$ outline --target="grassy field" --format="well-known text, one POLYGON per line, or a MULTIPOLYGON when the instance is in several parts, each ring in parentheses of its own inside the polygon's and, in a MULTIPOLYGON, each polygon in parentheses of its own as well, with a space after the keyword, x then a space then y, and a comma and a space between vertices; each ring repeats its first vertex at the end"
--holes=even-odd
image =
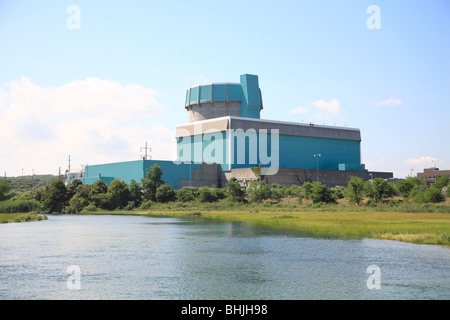
POLYGON ((403 241, 421 244, 429 244, 450 245, 450 213, 416 213, 394 212, 376 212, 370 211, 350 212, 340 211, 336 212, 324 211, 305 211, 299 212, 261 211, 256 212, 239 210, 235 211, 213 210, 200 211, 178 210, 150 210, 148 211, 118 211, 110 212, 106 211, 93 213, 97 214, 131 214, 155 216, 189 217, 199 219, 214 219, 220 221, 241 222, 298 233, 298 235, 317 237, 342 238, 362 238, 385 239, 403 241))

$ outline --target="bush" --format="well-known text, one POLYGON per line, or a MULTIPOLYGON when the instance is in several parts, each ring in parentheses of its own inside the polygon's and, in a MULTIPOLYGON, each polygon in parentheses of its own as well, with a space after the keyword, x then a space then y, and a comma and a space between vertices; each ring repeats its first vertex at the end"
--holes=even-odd
POLYGON ((302 191, 304 198, 309 199, 312 191, 313 184, 310 182, 304 182, 302 185, 302 191))
POLYGON ((302 192, 302 187, 295 185, 290 186, 292 187, 286 188, 285 192, 285 196, 290 197, 298 197, 300 196, 302 192))
POLYGON ((84 198, 79 196, 80 195, 75 194, 75 196, 74 196, 70 199, 68 208, 67 209, 68 213, 78 213, 82 211, 85 207, 89 205, 89 201, 88 200, 84 198))
POLYGON ((199 198, 200 202, 213 202, 217 200, 217 196, 216 196, 215 192, 212 191, 211 188, 207 187, 201 187, 199 190, 199 198))
POLYGON ((90 203, 89 205, 84 208, 84 211, 91 212, 97 211, 97 208, 94 203, 90 203))
POLYGON ((388 182, 381 178, 377 178, 372 181, 367 183, 366 188, 367 195, 377 202, 393 196, 395 194, 395 190, 391 183, 388 182))
POLYGON ((2 201, 8 199, 8 193, 10 190, 9 182, 5 180, 0 180, 0 201, 2 201))
POLYGON ((142 202, 139 208, 145 210, 150 209, 154 203, 152 200, 146 200, 142 202))
POLYGON ((336 186, 336 187, 330 189, 333 197, 335 199, 342 199, 344 198, 346 189, 344 187, 340 186, 336 186))
POLYGON ((350 202, 355 203, 359 205, 364 196, 364 182, 361 178, 357 177, 351 177, 347 187, 345 191, 346 195, 350 202))
POLYGON ((444 198, 441 192, 441 189, 437 187, 433 186, 431 186, 425 191, 424 196, 426 202, 436 203, 444 201, 444 198))
POLYGON ((215 194, 216 199, 219 200, 226 198, 227 194, 226 196, 226 191, 222 188, 213 188, 213 191, 215 194))
POLYGON ((262 181, 251 181, 248 188, 247 187, 247 192, 249 199, 249 201, 254 202, 260 202, 266 199, 269 199, 271 195, 271 192, 269 187, 266 182, 262 181))
POLYGON ((115 209, 121 209, 125 207, 128 203, 130 199, 130 192, 127 183, 121 180, 117 179, 113 179, 110 184, 108 188, 107 194, 109 201, 110 209, 114 210, 115 209))
POLYGON ((41 205, 40 205, 39 201, 33 199, 31 200, 9 200, 1 202, 0 203, 0 213, 24 213, 33 211, 37 211, 39 210, 41 205))
POLYGON ((270 189, 271 193, 270 197, 278 202, 280 202, 282 198, 284 198, 286 194, 286 187, 282 185, 278 184, 272 184, 270 189))
POLYGON ((314 204, 315 203, 333 203, 336 201, 335 200, 332 195, 331 190, 325 185, 320 182, 313 182, 312 185, 310 197, 314 204))
POLYGON ((157 202, 165 203, 170 201, 174 201, 176 199, 176 195, 175 191, 171 186, 167 184, 163 184, 156 189, 155 198, 157 202))
POLYGON ((46 212, 53 213, 61 213, 64 209, 68 200, 67 195, 67 191, 66 187, 64 183, 61 179, 57 179, 50 184, 46 190, 43 201, 43 207, 46 212))
POLYGON ((244 201, 245 196, 245 192, 237 181, 234 177, 227 182, 226 187, 226 194, 231 200, 240 202, 244 201))
POLYGON ((186 186, 176 191, 176 200, 182 202, 186 202, 193 201, 198 197, 199 193, 199 192, 198 188, 190 186, 186 186))
POLYGON ((129 211, 133 210, 136 206, 135 202, 133 201, 129 201, 127 205, 123 208, 123 210, 128 211, 129 211))

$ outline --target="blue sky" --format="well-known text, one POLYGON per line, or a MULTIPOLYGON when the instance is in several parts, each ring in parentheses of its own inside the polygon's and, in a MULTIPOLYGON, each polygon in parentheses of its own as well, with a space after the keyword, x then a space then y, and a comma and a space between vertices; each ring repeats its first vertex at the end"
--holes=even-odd
POLYGON ((184 107, 185 91, 190 85, 213 82, 238 82, 242 73, 258 74, 264 105, 260 118, 353 127, 360 128, 362 137, 362 160, 368 170, 391 171, 400 178, 435 165, 433 159, 441 169, 450 169, 450 107, 450 2, 446 0, 416 1, 367 1, 359 0, 337 1, 123 1, 0 1, 0 174, 9 176, 36 173, 56 173, 67 168, 70 154, 73 169, 88 164, 138 159, 146 140, 151 146, 153 159, 173 159, 175 152, 174 127, 188 121, 184 107), (379 8, 379 29, 368 28, 375 12, 367 10, 372 4, 379 8), (72 4, 79 8, 79 14, 68 9, 72 4), (79 28, 71 28, 76 22, 73 17, 79 17, 79 28))

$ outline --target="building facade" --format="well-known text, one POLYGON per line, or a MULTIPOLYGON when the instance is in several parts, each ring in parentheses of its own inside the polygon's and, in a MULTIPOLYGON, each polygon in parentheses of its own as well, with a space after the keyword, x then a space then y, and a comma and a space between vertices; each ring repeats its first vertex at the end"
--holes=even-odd
POLYGON ((207 185, 223 186, 232 177, 236 177, 245 185, 248 181, 263 179, 269 183, 278 183, 284 185, 301 184, 307 181, 320 181, 330 186, 339 185, 346 185, 351 176, 357 176, 367 180, 374 177, 392 178, 392 172, 369 172, 361 162, 361 134, 359 129, 352 128, 267 120, 259 118, 263 107, 262 97, 258 76, 245 74, 240 76, 240 83, 215 83, 192 86, 186 92, 185 108, 188 113, 188 122, 176 127, 177 157, 174 161, 144 160, 86 166, 84 178, 85 183, 92 183, 99 178, 108 183, 116 177, 129 183, 133 179, 139 182, 146 175, 146 170, 156 163, 162 168, 164 180, 173 187, 178 188, 188 185, 196 186, 207 185))
POLYGON ((439 168, 425 168, 423 173, 417 173, 417 177, 418 177, 427 182, 427 183, 431 183, 435 181, 436 179, 437 178, 441 176, 448 176, 446 177, 450 178, 450 170, 439 170, 439 168))

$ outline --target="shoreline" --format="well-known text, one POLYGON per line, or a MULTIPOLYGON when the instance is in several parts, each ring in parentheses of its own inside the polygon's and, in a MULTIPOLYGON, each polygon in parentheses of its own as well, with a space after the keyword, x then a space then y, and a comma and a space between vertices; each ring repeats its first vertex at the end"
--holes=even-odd
POLYGON ((359 211, 352 212, 316 211, 296 211, 286 212, 269 210, 257 212, 238 210, 233 211, 217 210, 138 210, 134 211, 107 211, 85 212, 79 213, 89 215, 140 215, 156 217, 176 217, 202 219, 207 219, 226 222, 247 223, 257 226, 278 230, 297 233, 301 235, 313 237, 358 239, 365 238, 400 241, 421 244, 426 244, 450 246, 450 216, 445 213, 418 213, 359 211))

